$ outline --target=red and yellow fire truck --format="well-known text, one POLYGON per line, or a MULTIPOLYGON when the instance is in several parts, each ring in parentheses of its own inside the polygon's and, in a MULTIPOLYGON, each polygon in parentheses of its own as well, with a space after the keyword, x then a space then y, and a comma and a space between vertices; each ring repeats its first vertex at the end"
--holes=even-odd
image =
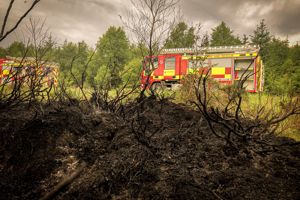
POLYGON ((17 78, 20 79, 29 79, 31 75, 32 76, 37 76, 42 78, 44 83, 49 85, 52 84, 57 85, 58 65, 54 63, 40 62, 43 63, 38 66, 37 67, 34 58, 25 57, 25 58, 9 57, 5 58, 0 58, 0 84, 13 82, 11 81, 17 78))
POLYGON ((182 83, 182 81, 187 74, 195 73, 199 73, 205 69, 210 69, 210 76, 212 77, 221 84, 225 84, 230 85, 235 83, 246 77, 247 78, 244 84, 247 92, 259 92, 263 90, 264 82, 264 70, 262 61, 259 52, 259 47, 252 45, 247 45, 243 46, 232 46, 210 47, 198 50, 187 48, 164 49, 160 55, 152 58, 153 65, 148 65, 149 58, 145 58, 143 69, 141 76, 141 83, 142 87, 154 87, 159 84, 163 85, 167 87, 172 87, 178 84, 182 83), (152 70, 150 66, 154 66, 152 70))

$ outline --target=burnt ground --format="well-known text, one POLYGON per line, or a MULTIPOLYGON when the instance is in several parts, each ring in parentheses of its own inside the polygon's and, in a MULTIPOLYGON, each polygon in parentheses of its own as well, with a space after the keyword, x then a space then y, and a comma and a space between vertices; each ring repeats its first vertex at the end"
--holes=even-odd
MULTIPOLYGON (((159 102, 149 98, 143 107, 143 112, 136 114, 135 109, 136 103, 128 104, 119 114, 115 114, 99 110, 90 110, 79 105, 60 105, 24 107, 20 106, 9 111, 2 111, 0 117, 0 199, 39 199, 43 197, 78 169, 82 163, 87 163, 78 177, 71 181, 69 185, 60 189, 52 198, 57 199, 300 199, 300 145, 268 146, 256 142, 238 143, 238 150, 231 148, 223 141, 213 135, 204 120, 199 113, 184 106, 165 101, 159 102)), ((263 141, 277 145, 294 141, 269 135, 262 137, 263 141)))

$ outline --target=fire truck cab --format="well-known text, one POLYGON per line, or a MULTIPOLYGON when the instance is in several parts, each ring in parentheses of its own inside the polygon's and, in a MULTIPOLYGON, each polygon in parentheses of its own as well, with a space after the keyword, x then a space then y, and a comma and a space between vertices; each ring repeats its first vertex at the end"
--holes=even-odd
POLYGON ((251 45, 246 45, 244 46, 232 46, 210 47, 197 50, 188 48, 166 49, 162 50, 162 53, 152 59, 153 64, 149 65, 149 56, 143 63, 143 70, 141 76, 141 83, 142 87, 152 87, 157 84, 161 84, 167 87, 172 87, 176 84, 180 84, 186 75, 189 74, 202 71, 204 69, 210 69, 210 76, 220 83, 229 85, 241 80, 247 76, 247 79, 244 85, 246 87, 246 91, 251 92, 259 92, 263 90, 264 80, 264 73, 263 64, 259 52, 259 47, 251 45))

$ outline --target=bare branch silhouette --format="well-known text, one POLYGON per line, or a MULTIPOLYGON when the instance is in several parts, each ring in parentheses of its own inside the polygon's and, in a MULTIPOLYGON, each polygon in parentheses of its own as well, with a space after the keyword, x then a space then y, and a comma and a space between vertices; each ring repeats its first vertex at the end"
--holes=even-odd
POLYGON ((20 17, 12 28, 6 31, 6 26, 11 10, 14 3, 14 0, 11 0, 6 12, 6 14, 4 18, 3 23, 1 30, 0 37, 0 42, 4 40, 7 36, 17 29, 17 28, 20 24, 25 18, 33 9, 41 0, 34 0, 31 5, 24 14, 20 17))

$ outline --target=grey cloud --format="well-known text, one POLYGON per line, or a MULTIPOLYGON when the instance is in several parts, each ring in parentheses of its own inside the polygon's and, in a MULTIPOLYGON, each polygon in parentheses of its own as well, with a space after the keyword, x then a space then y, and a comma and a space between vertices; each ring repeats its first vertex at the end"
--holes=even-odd
POLYGON ((117 6, 111 2, 107 0, 62 0, 52 0, 50 1, 42 1, 39 8, 33 11, 32 15, 36 16, 47 17, 47 23, 50 27, 51 31, 59 38, 61 43, 65 39, 73 41, 78 41, 85 40, 91 46, 95 44, 99 36, 105 32, 107 28, 111 25, 120 25, 118 14, 119 11, 117 6))
POLYGON ((117 5, 115 5, 109 1, 104 1, 92 0, 88 0, 87 3, 90 3, 99 7, 99 8, 104 9, 108 11, 116 11, 116 7, 115 6, 117 5))
MULTIPOLYGON (((284 4, 282 8, 280 9, 274 10, 276 11, 272 13, 273 20, 274 29, 280 33, 288 35, 299 34, 300 30, 300 21, 299 23, 300 17, 300 1, 288 1, 284 4)), ((269 19, 271 19, 270 17, 269 15, 269 19)))
MULTIPOLYGON (((204 24, 204 28, 209 31, 223 20, 240 36, 244 33, 248 35, 252 33, 257 23, 264 18, 269 26, 270 30, 275 34, 281 36, 293 36, 296 40, 300 40, 300 28, 298 20, 300 17, 300 0, 181 0, 180 5, 184 19, 190 22, 200 22, 204 24)), ((54 36, 62 41, 67 38, 68 40, 77 41, 83 40, 87 41, 90 45, 94 45, 100 36, 106 31, 109 26, 113 25, 118 26, 122 25, 118 15, 124 16, 129 9, 130 5, 130 0, 42 0, 30 15, 34 17, 47 17, 47 23, 52 31, 54 36)), ((24 8, 29 5, 30 1, 26 4, 21 0, 17 1, 15 13, 10 20, 14 21, 24 8)), ((5 2, 0 0, 0 16, 2 20, 4 11, 7 6, 5 2)))
POLYGON ((214 21, 215 25, 221 21, 227 22, 233 29, 237 31, 240 35, 244 33, 251 34, 255 26, 261 19, 266 19, 267 22, 270 28, 275 34, 282 35, 290 34, 292 35, 300 33, 300 26, 298 20, 300 17, 300 0, 226 0, 227 1, 221 0, 191 0, 182 2, 183 8, 183 12, 187 19, 197 20, 201 22, 210 21, 214 21))

